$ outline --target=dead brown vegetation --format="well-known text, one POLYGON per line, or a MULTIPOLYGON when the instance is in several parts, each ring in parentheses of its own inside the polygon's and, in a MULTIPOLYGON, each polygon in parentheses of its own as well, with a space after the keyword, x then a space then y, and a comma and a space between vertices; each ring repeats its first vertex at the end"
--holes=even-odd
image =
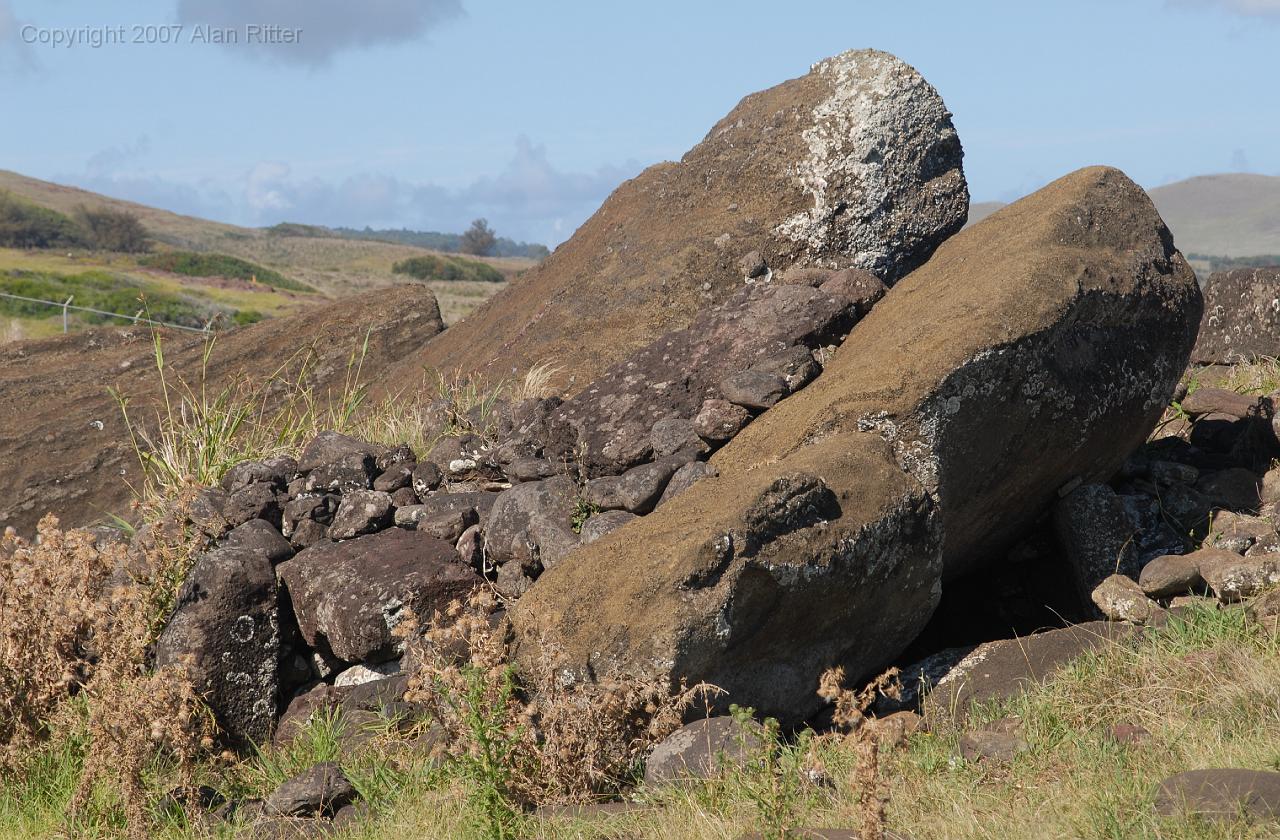
POLYGON ((191 787, 197 758, 212 746, 213 721, 181 667, 151 670, 147 655, 187 566, 191 540, 181 527, 156 527, 146 550, 131 550, 119 542, 97 540, 91 531, 61 531, 56 518, 45 516, 32 543, 8 533, 0 545, 0 663, 0 761, 7 772, 20 772, 47 741, 70 738, 84 742, 83 768, 68 817, 74 823, 89 817, 100 787, 120 801, 132 837, 147 837, 149 824, 143 774, 159 761, 182 787, 191 787))

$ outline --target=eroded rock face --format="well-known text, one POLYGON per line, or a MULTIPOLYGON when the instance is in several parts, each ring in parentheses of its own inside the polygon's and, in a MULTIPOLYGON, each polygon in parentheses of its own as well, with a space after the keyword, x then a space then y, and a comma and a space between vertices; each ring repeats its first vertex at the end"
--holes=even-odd
POLYGON ((1108 478, 1157 421, 1185 367, 1202 309, 1198 286, 1145 193, 1119 171, 1095 167, 1069 175, 946 242, 928 264, 899 283, 853 331, 816 382, 757 419, 710 461, 720 475, 705 478, 649 515, 576 551, 543 575, 510 612, 524 656, 537 655, 535 639, 544 632, 557 647, 565 674, 624 672, 718 684, 736 702, 791 722, 815 710, 817 676, 833 663, 861 675, 890 660, 921 630, 938 601, 944 576, 969 571, 1000 552, 1049 506, 1067 481, 1108 478))
POLYGON ((1192 357, 1195 362, 1229 364, 1261 356, 1280 357, 1280 267, 1238 269, 1212 274, 1205 286, 1205 308, 1198 339, 1192 357))
POLYGON ((826 283, 832 272, 815 272, 819 285, 758 283, 741 289, 722 304, 704 310, 688 328, 669 332, 612 367, 578 395, 523 424, 518 432, 539 442, 550 461, 576 461, 588 476, 614 475, 664 454, 698 450, 698 426, 707 427, 710 442, 719 442, 734 435, 748 419, 734 411, 733 399, 758 411, 806 385, 810 376, 788 381, 775 370, 780 354, 805 361, 816 370, 811 350, 841 341, 850 328, 884 295, 885 285, 863 272, 856 283, 826 283), (664 433, 685 425, 691 440, 681 446, 664 433), (754 389, 770 395, 765 401, 743 396, 757 379, 767 382, 754 389), (709 402, 713 416, 703 416, 709 402))
POLYGON ((960 229, 967 217, 968 193, 962 170, 962 149, 947 108, 934 88, 911 67, 885 52, 862 50, 843 53, 815 64, 808 74, 746 97, 677 163, 660 163, 621 185, 583 226, 540 265, 403 364, 416 376, 423 366, 502 377, 552 358, 576 391, 666 330, 687 326, 698 312, 727 298, 748 280, 763 281, 797 265, 864 268, 890 283, 922 263, 943 240, 960 229))

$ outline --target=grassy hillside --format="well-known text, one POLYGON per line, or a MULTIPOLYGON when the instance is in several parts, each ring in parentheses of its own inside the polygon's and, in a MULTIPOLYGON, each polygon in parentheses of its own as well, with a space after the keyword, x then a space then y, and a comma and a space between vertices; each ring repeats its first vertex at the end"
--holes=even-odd
MULTIPOLYGON (((325 230, 303 226, 279 226, 275 229, 245 228, 179 214, 25 176, 0 169, 0 191, 7 190, 38 205, 72 216, 80 206, 128 211, 140 219, 161 250, 212 252, 233 256, 270 269, 318 291, 322 296, 335 297, 405 282, 408 278, 394 274, 391 267, 398 262, 434 253, 415 246, 321 235, 325 230)), ((438 297, 445 323, 455 322, 506 283, 449 281, 426 283, 438 297)), ((536 262, 523 258, 476 258, 498 270, 507 281, 536 262)))
MULTIPOLYGON (((145 309, 157 320, 197 327, 216 317, 215 326, 233 326, 299 311, 321 298, 317 295, 279 289, 260 283, 218 276, 195 277, 145 266, 150 257, 82 251, 58 251, 0 248, 0 292, 60 301, 74 294, 73 303, 131 316, 145 309)), ((43 338, 63 331, 62 314, 58 308, 0 298, 0 342, 30 338, 43 338)), ((71 327, 105 324, 125 325, 126 321, 72 311, 70 319, 71 327)))

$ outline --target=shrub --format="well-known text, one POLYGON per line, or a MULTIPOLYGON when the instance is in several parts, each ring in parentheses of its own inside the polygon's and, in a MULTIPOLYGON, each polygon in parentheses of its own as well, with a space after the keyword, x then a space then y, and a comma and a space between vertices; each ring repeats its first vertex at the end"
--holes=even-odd
POLYGON ((393 273, 406 274, 424 281, 440 281, 444 282, 463 281, 501 282, 505 279, 499 271, 491 266, 482 262, 463 258, 427 255, 405 259, 396 263, 392 267, 393 273))
POLYGON ((139 260, 140 265, 182 275, 197 277, 219 277, 252 281, 280 289, 305 292, 313 291, 309 286, 286 277, 275 271, 238 258, 222 254, 213 254, 179 251, 171 251, 147 256, 139 260))
POLYGON ((256 310, 248 309, 244 310, 238 310, 232 317, 232 323, 237 326, 243 326, 259 322, 265 317, 262 313, 256 310))
POLYGON ((0 191, 0 246, 19 248, 57 248, 80 247, 86 244, 86 234, 72 219, 63 214, 23 200, 6 191, 0 191))
POLYGON ((318 238, 330 237, 334 234, 326 228, 318 226, 295 223, 282 222, 267 228, 266 233, 270 236, 318 238))
POLYGON ((127 253, 140 253, 149 250, 150 242, 146 230, 137 216, 127 211, 116 210, 106 207, 92 208, 81 205, 76 214, 79 223, 86 233, 89 243, 93 247, 103 250, 127 253))

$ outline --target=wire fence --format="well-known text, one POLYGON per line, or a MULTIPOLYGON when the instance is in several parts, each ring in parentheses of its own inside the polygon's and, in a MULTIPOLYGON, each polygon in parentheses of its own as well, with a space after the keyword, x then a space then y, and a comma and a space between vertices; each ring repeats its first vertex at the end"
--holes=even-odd
POLYGON ((69 329, 69 311, 86 312, 102 316, 117 318, 137 323, 193 332, 207 334, 211 333, 212 319, 202 327, 195 327, 159 321, 143 317, 141 312, 133 316, 89 307, 73 305, 74 296, 69 297, 65 302, 52 301, 8 293, 0 292, 0 297, 32 303, 43 304, 61 309, 63 314, 63 330, 65 334, 69 329))

